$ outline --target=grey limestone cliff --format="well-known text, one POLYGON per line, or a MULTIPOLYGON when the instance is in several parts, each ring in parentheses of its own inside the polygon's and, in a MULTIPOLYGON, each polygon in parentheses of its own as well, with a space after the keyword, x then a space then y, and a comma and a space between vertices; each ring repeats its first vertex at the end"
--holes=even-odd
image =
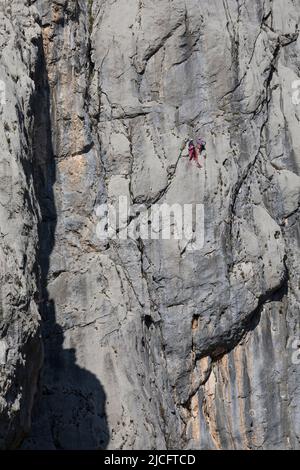
POLYGON ((300 106, 295 85, 300 78, 300 3, 293 0, 0 0, 0 79, 4 89, 0 109, 0 268, 1 282, 0 339, 0 444, 1 448, 52 449, 300 449, 300 338, 299 293, 300 106), (144 204, 149 211, 154 204, 198 204, 204 207, 204 245, 195 250, 180 240, 117 238, 102 240, 97 236, 97 206, 114 203, 123 195, 133 204, 144 204), (200 135, 206 139, 207 155, 200 170, 184 156, 186 140, 200 135))

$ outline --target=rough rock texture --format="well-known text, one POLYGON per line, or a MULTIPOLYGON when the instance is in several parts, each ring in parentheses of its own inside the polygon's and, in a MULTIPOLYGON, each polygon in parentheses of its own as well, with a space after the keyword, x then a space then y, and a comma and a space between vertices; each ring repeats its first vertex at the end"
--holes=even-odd
POLYGON ((33 121, 32 102, 34 91, 34 78, 37 55, 36 42, 40 34, 40 29, 37 25, 35 12, 18 1, 6 2, 0 1, 0 70, 1 90, 0 115, 0 301, 0 448, 8 448, 17 446, 30 428, 30 420, 33 401, 39 369, 42 361, 42 351, 39 322, 39 315, 36 300, 38 268, 37 264, 38 220, 39 206, 35 197, 32 168, 33 162, 33 121))
POLYGON ((196 448, 249 449, 300 448, 300 366, 296 348, 299 343, 299 285, 300 107, 292 103, 293 83, 300 75, 299 2, 291 0, 69 0, 6 1, 1 0, 1 75, 7 86, 7 104, 1 108, 1 339, 1 446, 15 448, 28 428, 41 358, 39 331, 40 323, 45 356, 35 400, 31 430, 22 447, 37 449, 196 448), (132 203, 204 204, 205 242, 201 250, 189 250, 179 240, 99 240, 96 233, 98 204, 115 202, 119 195, 127 195, 132 203), (207 158, 201 171, 181 156, 184 142, 198 134, 207 139, 207 158))

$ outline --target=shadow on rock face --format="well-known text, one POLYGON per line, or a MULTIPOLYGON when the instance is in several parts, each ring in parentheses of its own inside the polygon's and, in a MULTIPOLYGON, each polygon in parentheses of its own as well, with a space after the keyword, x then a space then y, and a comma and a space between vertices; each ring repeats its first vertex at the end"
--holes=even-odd
POLYGON ((33 147, 34 163, 33 167, 35 192, 41 211, 41 219, 39 223, 39 254, 38 258, 39 270, 38 282, 39 286, 39 297, 37 301, 40 307, 41 324, 44 352, 44 361, 32 417, 32 425, 30 434, 23 443, 22 449, 79 449, 105 449, 109 440, 109 434, 106 417, 105 406, 106 397, 102 386, 99 380, 94 374, 78 365, 75 348, 63 349, 64 333, 62 327, 57 323, 55 303, 49 296, 48 289, 50 258, 55 245, 55 236, 57 221, 57 213, 53 189, 56 179, 56 164, 52 144, 52 131, 50 107, 51 96, 42 42, 38 44, 40 54, 35 77, 36 91, 32 106, 34 118, 34 128, 33 147))
POLYGON ((40 387, 40 395, 37 400, 36 407, 34 411, 31 436, 25 442, 22 448, 47 449, 105 449, 108 443, 109 435, 105 410, 106 395, 97 377, 92 373, 77 365, 76 360, 76 352, 75 348, 63 349, 63 330, 55 321, 55 309, 53 301, 48 301, 46 305, 44 323, 43 321, 44 335, 45 360, 40 387))

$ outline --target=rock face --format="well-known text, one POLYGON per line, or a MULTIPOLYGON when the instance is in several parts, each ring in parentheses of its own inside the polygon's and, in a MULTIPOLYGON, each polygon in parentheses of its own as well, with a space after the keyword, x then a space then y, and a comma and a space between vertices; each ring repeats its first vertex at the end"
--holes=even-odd
MULTIPOLYGON (((1 103, 1 198, 0 435, 2 448, 14 448, 20 445, 28 449, 300 449, 299 259, 300 133, 297 82, 300 73, 299 4, 291 0, 201 0, 39 0, 2 2, 0 9, 1 40, 0 77, 5 86, 5 99, 1 103), (197 205, 204 208, 204 243, 122 236, 99 239, 99 213, 96 209, 102 204, 115 204, 120 196, 149 210, 157 204, 197 205), (202 170, 184 157, 186 140, 201 135, 207 141, 207 159, 201 159, 202 170)), ((129 230, 136 224, 137 213, 127 219, 129 230)))
POLYGON ((39 205, 35 196, 33 174, 33 132, 34 124, 32 108, 32 101, 34 93, 34 77, 37 58, 37 49, 36 44, 40 35, 40 29, 36 23, 36 11, 17 2, 2 2, 0 6, 0 146, 1 150, 0 163, 0 275, 1 279, 0 298, 0 448, 16 447, 30 428, 31 412, 38 374, 42 360, 42 348, 39 317, 36 299, 38 272, 37 258, 39 205))

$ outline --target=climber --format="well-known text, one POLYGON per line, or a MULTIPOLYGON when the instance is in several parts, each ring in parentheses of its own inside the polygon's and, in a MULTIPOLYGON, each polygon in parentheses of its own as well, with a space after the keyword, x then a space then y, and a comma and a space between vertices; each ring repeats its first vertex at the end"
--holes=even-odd
MULTIPOLYGON (((204 152, 206 149, 206 144, 205 140, 201 139, 203 138, 198 138, 197 141, 197 149, 199 153, 200 156, 203 150, 204 152)), ((206 158, 206 154, 204 154, 204 158, 206 158)))
POLYGON ((202 168, 198 160, 198 148, 195 147, 194 142, 192 139, 189 143, 188 147, 189 155, 189 161, 193 161, 193 159, 196 163, 198 168, 202 168))

